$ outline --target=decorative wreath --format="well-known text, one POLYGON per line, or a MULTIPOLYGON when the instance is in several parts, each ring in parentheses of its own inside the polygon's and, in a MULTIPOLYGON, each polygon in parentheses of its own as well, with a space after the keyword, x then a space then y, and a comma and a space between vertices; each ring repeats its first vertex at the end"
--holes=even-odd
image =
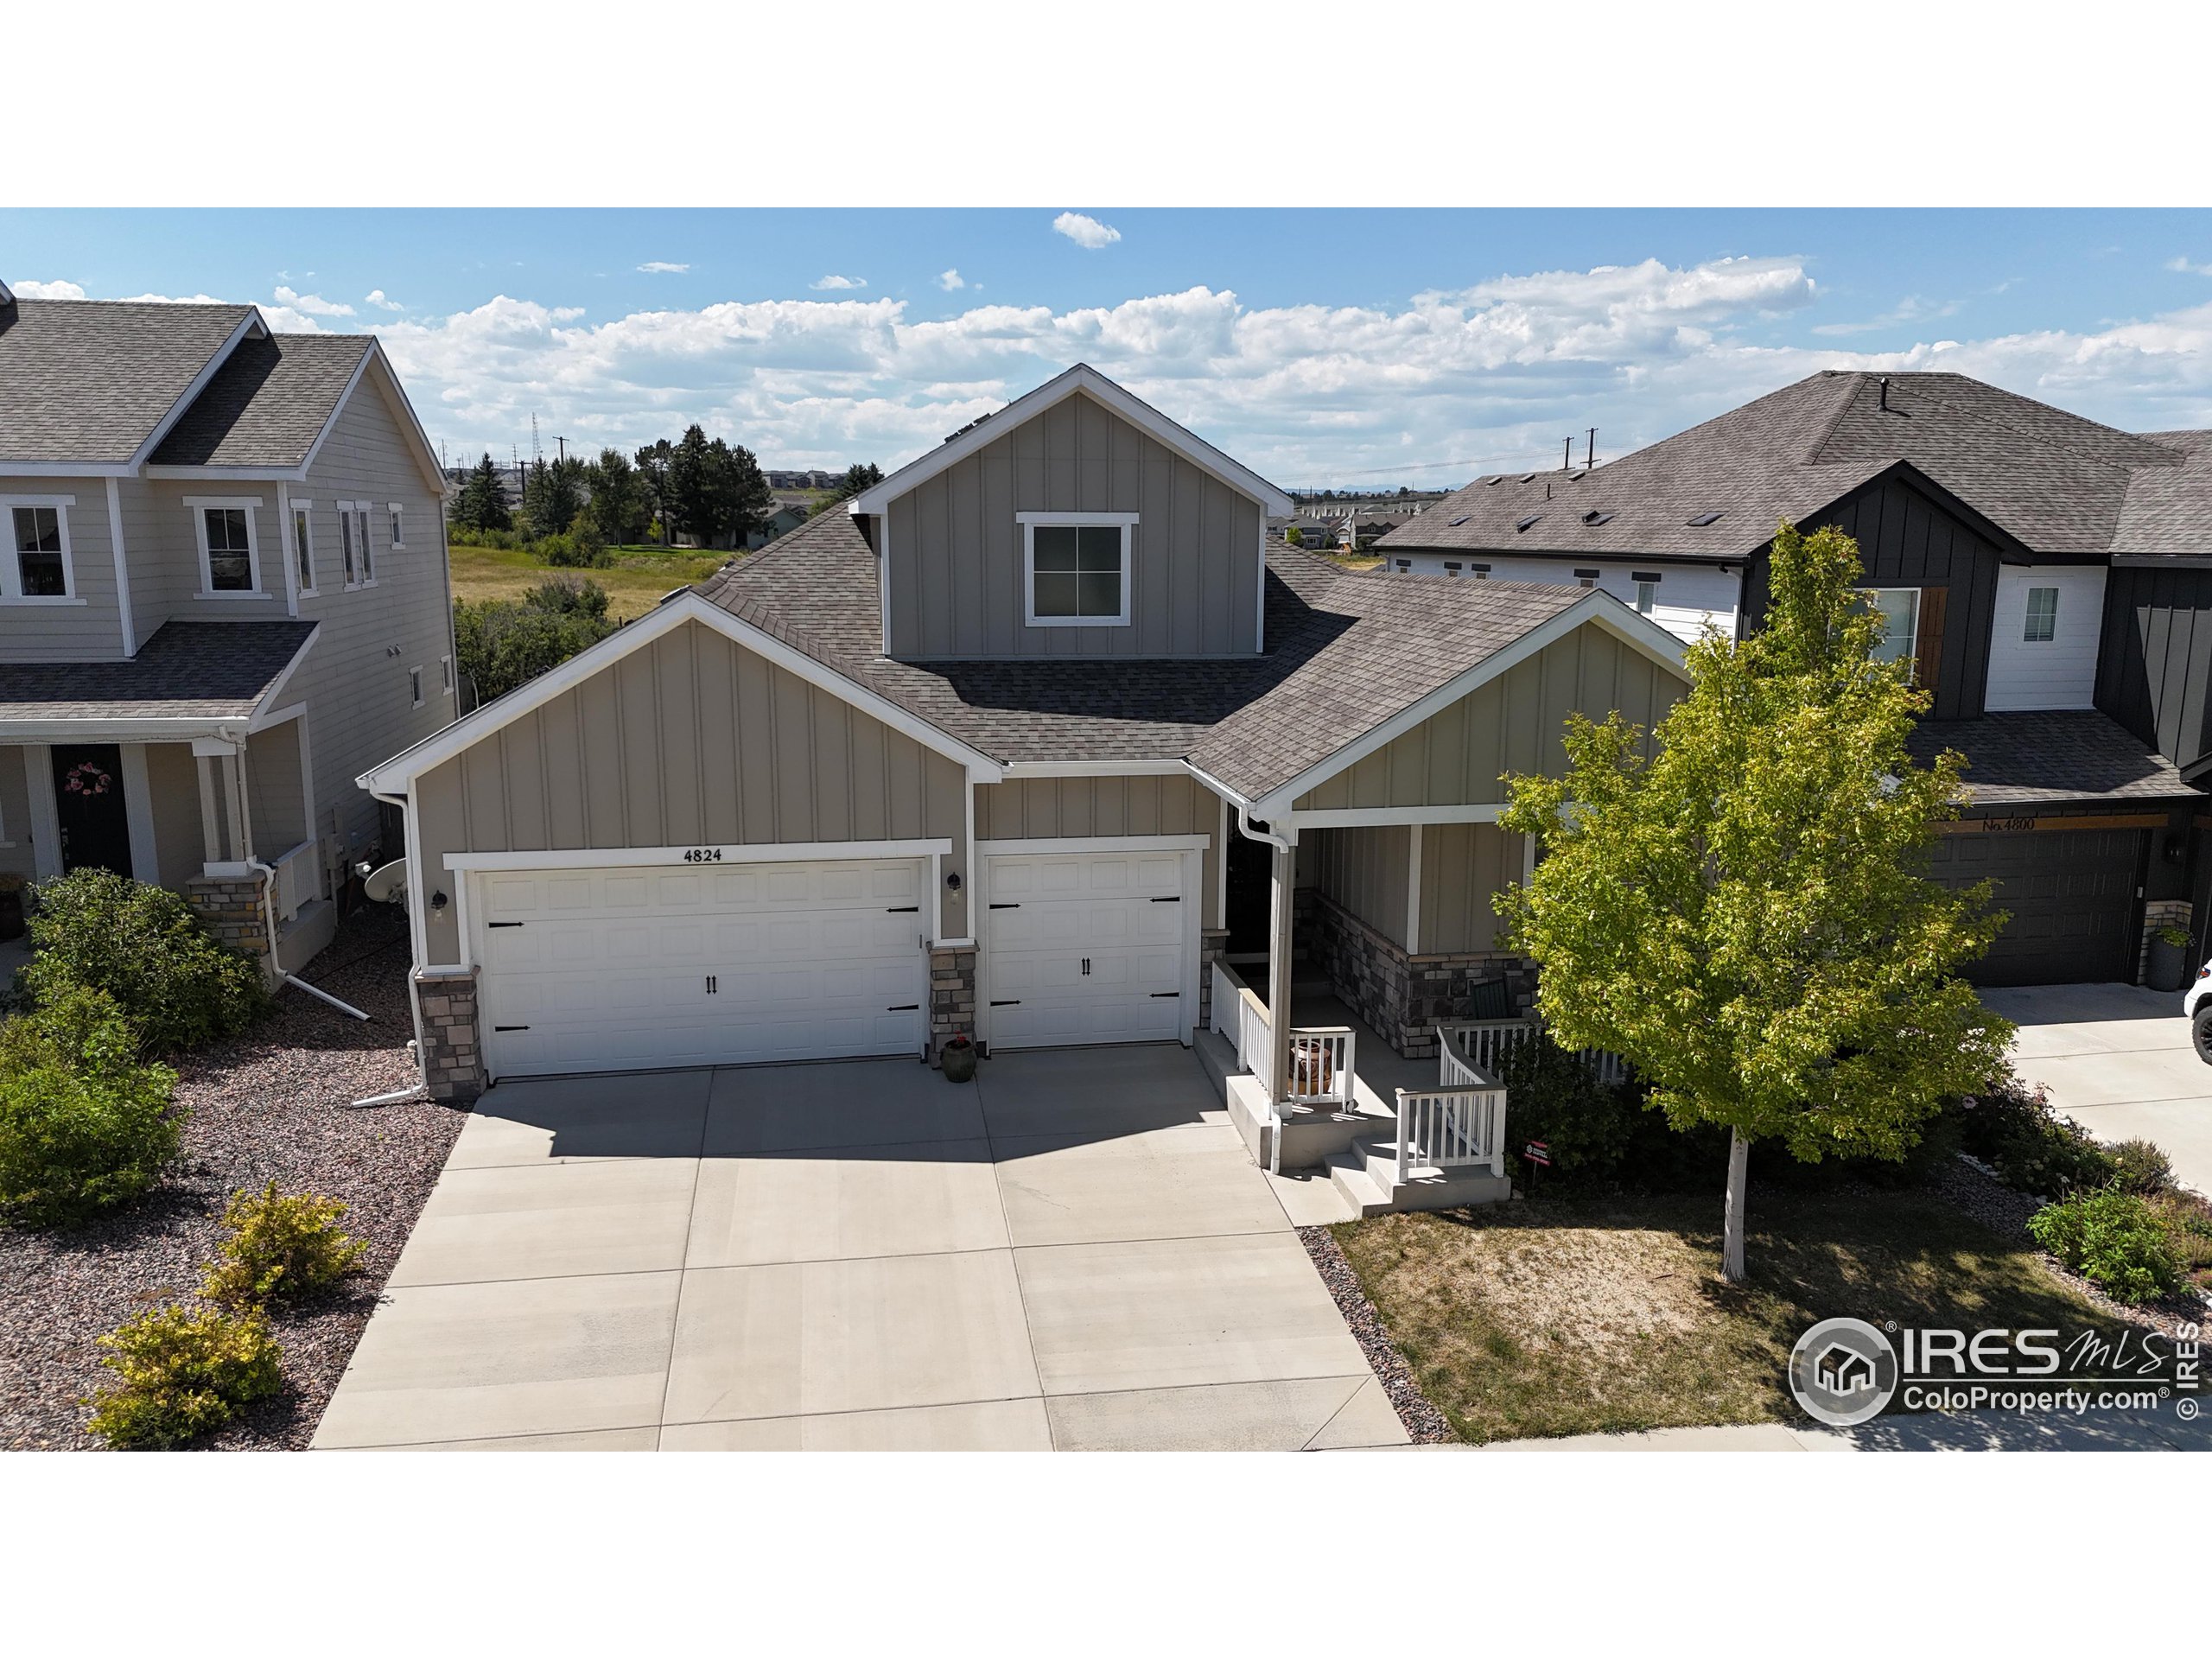
POLYGON ((67 792, 95 796, 109 792, 112 781, 111 776, 96 763, 86 761, 71 768, 65 776, 64 787, 67 792))

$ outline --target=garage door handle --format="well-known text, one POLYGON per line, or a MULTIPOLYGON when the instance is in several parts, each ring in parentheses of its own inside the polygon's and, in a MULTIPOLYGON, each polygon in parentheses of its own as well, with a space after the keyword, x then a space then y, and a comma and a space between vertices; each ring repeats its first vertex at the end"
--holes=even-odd
POLYGON ((916 905, 904 906, 887 907, 887 913, 913 913, 918 912, 919 906, 916 905))
POLYGON ((531 1027, 527 1025, 495 1025, 493 1028, 495 1032, 528 1031, 531 1027))
POLYGON ((995 910, 1000 909, 1021 907, 1018 902, 995 902, 988 904, 988 908, 995 910))
POLYGON ((1153 897, 1150 901, 1156 904, 1166 903, 1178 903, 1181 901, 1179 894, 1172 896, 1153 897))
POLYGON ((1149 994, 1154 999, 1179 997, 1181 993, 1178 991, 1167 991, 1158 993, 1149 994))
POLYGON ((919 1007, 920 1004, 905 1004, 901 1005, 888 1005, 886 1011, 917 1011, 919 1007))
POLYGON ((502 928, 520 927, 526 925, 521 921, 493 921, 487 923, 487 926, 494 929, 502 928))
POLYGON ((1020 999, 1008 999, 1007 1000, 992 1000, 988 1005, 992 1007, 1010 1006, 1016 1006, 1020 1005, 1020 999))

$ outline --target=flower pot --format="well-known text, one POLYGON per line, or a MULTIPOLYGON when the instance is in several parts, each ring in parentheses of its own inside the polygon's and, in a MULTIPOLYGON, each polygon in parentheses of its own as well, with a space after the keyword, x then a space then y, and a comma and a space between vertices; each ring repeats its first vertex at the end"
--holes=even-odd
POLYGON ((976 1071, 977 1052, 973 1043, 963 1039, 957 1039, 947 1043, 940 1052, 940 1064, 944 1077, 952 1083, 965 1083, 973 1079, 976 1071))
POLYGON ((2146 982, 2150 988, 2163 992, 2178 991, 2187 982, 2190 969, 2189 946, 2185 944, 2174 944, 2153 934, 2149 945, 2146 982))

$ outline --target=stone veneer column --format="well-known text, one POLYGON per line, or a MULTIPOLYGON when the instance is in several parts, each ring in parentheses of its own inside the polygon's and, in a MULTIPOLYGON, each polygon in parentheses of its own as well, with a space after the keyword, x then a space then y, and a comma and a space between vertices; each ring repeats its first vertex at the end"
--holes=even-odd
POLYGON ((947 1039, 962 1032, 975 1040, 976 1008, 976 952, 973 946, 931 950, 928 1047, 931 1062, 933 1065, 947 1039))
POLYGON ((1412 1058, 1435 1053, 1434 1026, 1440 1020, 1472 1016, 1474 985, 1485 981, 1505 980, 1516 1013, 1526 1013, 1535 1001, 1535 976, 1532 965, 1510 952, 1435 953, 1410 957, 1400 947, 1325 895, 1316 894, 1306 938, 1312 956, 1321 965, 1335 993, 1396 1051, 1412 1058))
POLYGON ((265 900, 266 883, 258 871, 249 871, 242 875, 194 878, 186 882, 186 901, 219 942, 248 954, 260 966, 265 984, 274 985, 281 971, 270 957, 269 925, 265 900))
POLYGON ((463 1108, 473 1104, 486 1086, 480 1031, 476 975, 470 969, 418 971, 413 979, 420 1014, 423 1071, 433 1100, 463 1108))

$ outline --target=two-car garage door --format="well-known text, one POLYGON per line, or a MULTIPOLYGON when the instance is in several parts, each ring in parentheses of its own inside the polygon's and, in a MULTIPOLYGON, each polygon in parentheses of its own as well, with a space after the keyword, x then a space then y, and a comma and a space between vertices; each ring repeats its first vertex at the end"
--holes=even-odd
POLYGON ((476 872, 471 895, 487 1070, 494 1076, 922 1053, 927 1029, 926 862, 918 858, 476 872))
POLYGON ((2146 831, 2133 828, 2037 829, 2025 833, 1965 832, 1940 836, 1933 850, 1929 874, 1945 886, 1960 888, 1989 878, 1994 885, 1993 904, 2011 918, 1986 957, 1965 970, 1971 981, 1985 986, 2133 981, 2136 972, 2138 895, 2145 855, 2146 831))

